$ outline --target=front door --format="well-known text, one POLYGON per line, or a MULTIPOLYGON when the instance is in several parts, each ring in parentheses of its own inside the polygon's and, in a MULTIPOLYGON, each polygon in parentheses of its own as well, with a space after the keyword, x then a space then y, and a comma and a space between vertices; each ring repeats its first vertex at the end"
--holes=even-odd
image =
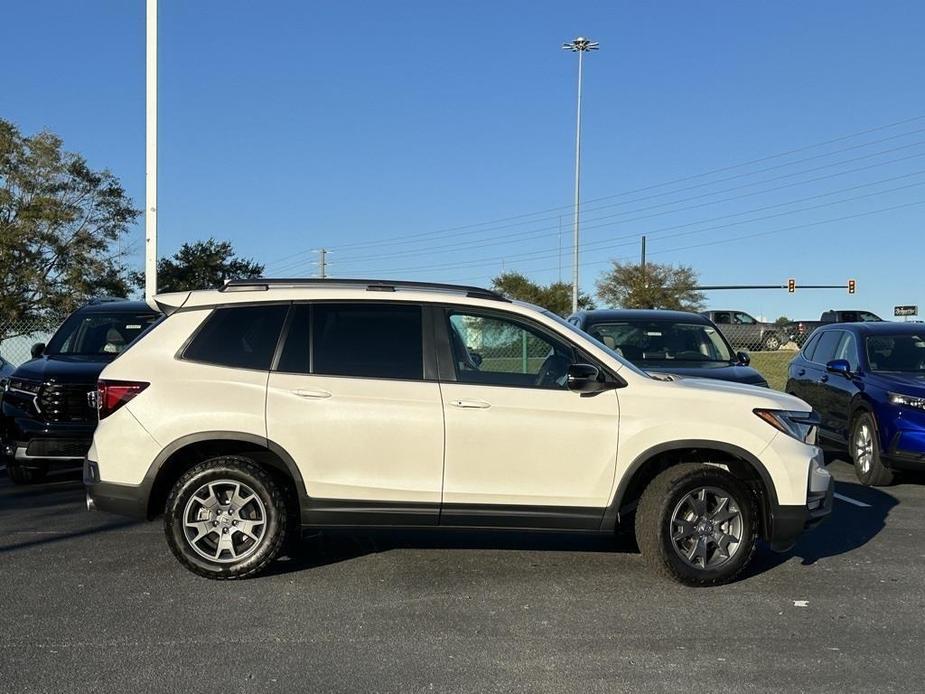
POLYGON ((446 432, 445 469, 441 523, 451 525, 598 528, 612 486, 617 452, 619 408, 616 390, 583 397, 566 389, 566 371, 576 358, 573 347, 543 327, 508 313, 461 309, 449 309, 436 322, 448 334, 452 364, 450 380, 441 382, 446 432))
POLYGON ((285 342, 275 369, 269 376, 266 417, 268 438, 292 455, 301 473, 309 499, 308 522, 327 525, 386 524, 437 524, 441 492, 444 442, 443 415, 439 386, 432 372, 425 380, 425 362, 430 359, 427 369, 433 369, 433 359, 424 348, 422 307, 413 304, 323 302, 293 305, 285 342))

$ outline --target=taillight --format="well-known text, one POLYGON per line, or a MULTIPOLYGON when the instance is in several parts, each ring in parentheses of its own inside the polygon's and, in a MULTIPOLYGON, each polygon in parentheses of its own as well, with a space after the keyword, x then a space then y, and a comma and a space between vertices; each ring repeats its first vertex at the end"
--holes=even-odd
POLYGON ((97 407, 100 421, 110 415, 139 394, 150 384, 146 382, 134 381, 99 380, 97 391, 97 407))

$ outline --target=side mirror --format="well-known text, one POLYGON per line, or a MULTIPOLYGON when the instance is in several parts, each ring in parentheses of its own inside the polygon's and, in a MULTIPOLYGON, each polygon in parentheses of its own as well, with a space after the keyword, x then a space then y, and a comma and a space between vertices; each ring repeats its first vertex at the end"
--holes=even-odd
POLYGON ((479 367, 483 364, 483 357, 480 353, 474 352, 469 352, 469 356, 474 364, 479 367))
POLYGON ((610 388, 609 384, 601 378, 601 372, 597 367, 589 364, 578 363, 569 366, 567 374, 567 386, 571 391, 583 394, 591 394, 601 392, 610 388))
POLYGON ((747 352, 739 351, 736 355, 737 361, 739 365, 746 366, 750 365, 750 356, 747 352))
POLYGON ((32 345, 31 350, 31 354, 32 358, 37 358, 41 356, 44 352, 46 347, 45 343, 40 342, 32 345))
POLYGON ((844 359, 834 359, 826 363, 826 370, 831 373, 840 374, 844 376, 850 375, 851 371, 850 363, 844 359))

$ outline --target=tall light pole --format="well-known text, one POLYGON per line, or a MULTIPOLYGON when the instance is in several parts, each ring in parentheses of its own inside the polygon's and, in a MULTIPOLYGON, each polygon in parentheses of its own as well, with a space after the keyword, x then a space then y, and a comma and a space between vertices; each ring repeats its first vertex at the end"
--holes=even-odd
POLYGON ((157 292, 157 99, 157 0, 146 0, 146 101, 145 216, 145 301, 154 308, 153 297, 157 292))
POLYGON ((576 132, 575 173, 575 192, 573 230, 573 271, 572 308, 573 312, 578 311, 579 283, 579 235, 580 213, 580 164, 581 142, 581 111, 582 77, 583 54, 589 51, 598 50, 599 43, 580 36, 562 45, 563 49, 578 53, 577 121, 576 132))

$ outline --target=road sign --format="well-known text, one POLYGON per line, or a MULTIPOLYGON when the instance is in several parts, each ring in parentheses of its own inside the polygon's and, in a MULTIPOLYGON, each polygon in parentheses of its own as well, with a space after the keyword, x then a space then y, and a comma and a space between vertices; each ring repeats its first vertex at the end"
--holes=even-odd
POLYGON ((918 316, 918 307, 915 305, 904 305, 900 306, 894 306, 894 316, 898 317, 901 316, 918 316))

